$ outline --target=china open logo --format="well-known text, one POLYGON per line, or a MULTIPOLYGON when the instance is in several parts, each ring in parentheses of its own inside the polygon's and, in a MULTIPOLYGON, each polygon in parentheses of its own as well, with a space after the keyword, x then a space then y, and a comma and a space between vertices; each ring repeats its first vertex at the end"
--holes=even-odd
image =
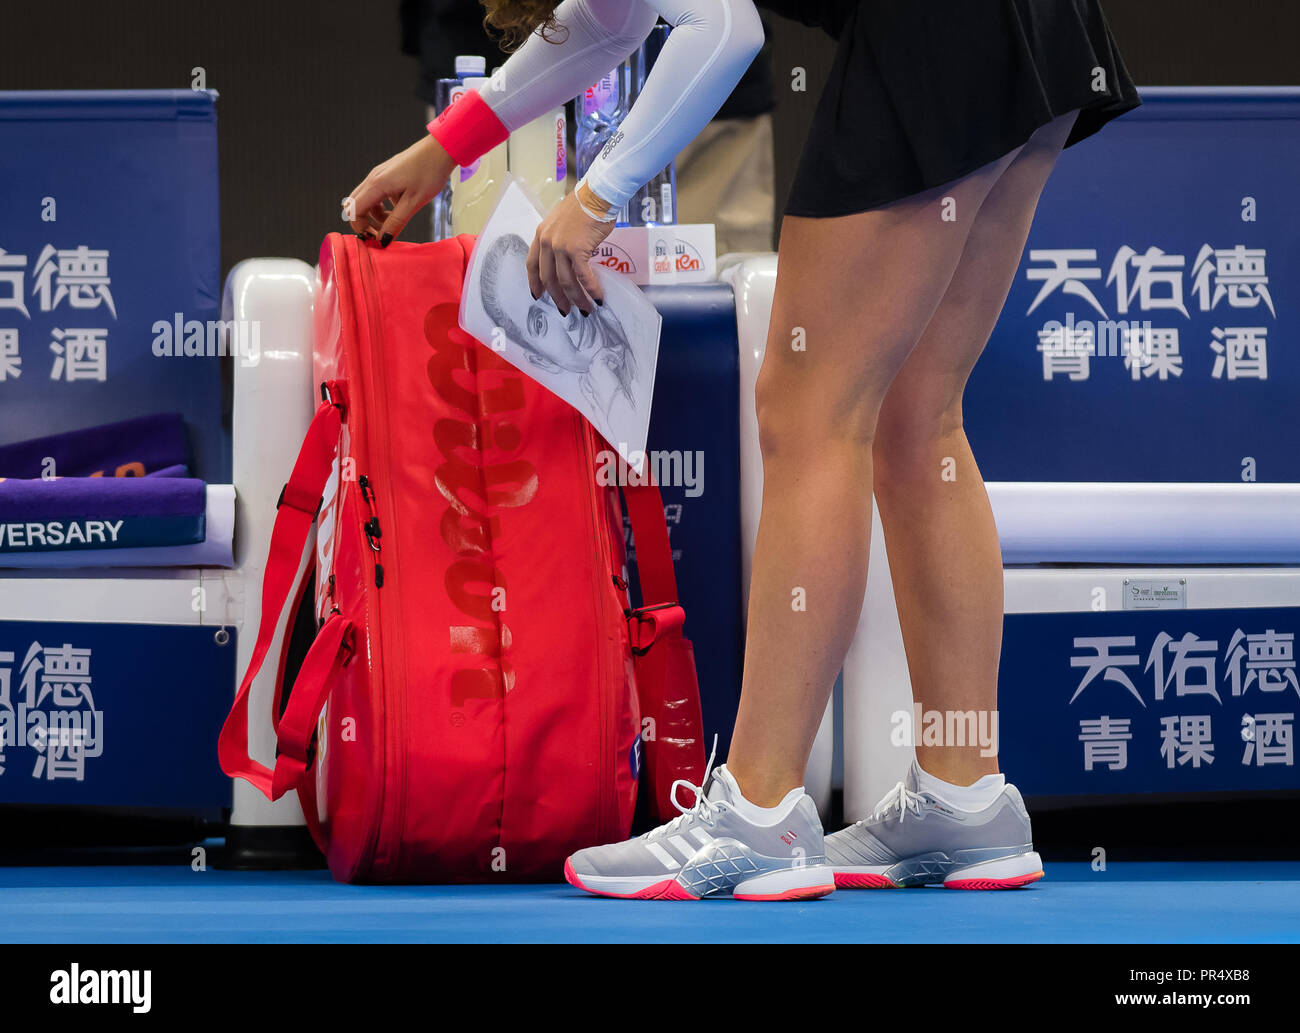
POLYGON ((678 240, 667 241, 660 239, 654 243, 653 270, 656 274, 685 273, 699 272, 704 266, 698 251, 686 241, 678 240))
POLYGON ((675 271, 680 272, 699 272, 704 267, 699 253, 689 244, 683 241, 678 241, 675 246, 675 271))
POLYGON ((628 253, 619 247, 606 241, 598 247, 593 257, 593 261, 612 270, 629 275, 635 275, 637 271, 636 264, 628 253))

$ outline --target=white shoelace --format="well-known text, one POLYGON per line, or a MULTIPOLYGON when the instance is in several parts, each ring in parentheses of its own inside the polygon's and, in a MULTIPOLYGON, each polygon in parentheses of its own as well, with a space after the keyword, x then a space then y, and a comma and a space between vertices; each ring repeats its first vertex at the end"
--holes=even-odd
POLYGON ((708 784, 716 756, 717 738, 715 733, 711 752, 700 785, 696 785, 685 779, 678 779, 673 782, 670 791, 670 800, 681 813, 666 824, 643 834, 642 839, 657 835, 666 835, 676 831, 690 818, 697 817, 711 825, 713 814, 718 810, 717 805, 705 796, 705 788, 708 784), (689 788, 695 795, 695 802, 688 807, 683 805, 677 798, 678 787, 689 788))
POLYGON ((919 814, 921 805, 924 799, 922 795, 909 789, 904 782, 900 781, 893 789, 889 791, 872 812, 871 819, 882 819, 891 811, 895 809, 899 810, 899 818, 900 824, 906 812, 910 810, 915 814, 919 814))

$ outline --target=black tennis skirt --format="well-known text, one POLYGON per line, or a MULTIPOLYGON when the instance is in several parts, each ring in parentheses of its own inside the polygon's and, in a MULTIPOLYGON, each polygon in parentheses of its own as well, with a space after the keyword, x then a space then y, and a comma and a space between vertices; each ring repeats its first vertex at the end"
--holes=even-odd
POLYGON ((834 63, 815 112, 785 208, 788 216, 829 217, 861 212, 956 180, 1022 146, 1039 127, 1075 109, 1081 111, 1065 146, 1072 146, 1141 103, 1097 0, 760 0, 759 6, 826 31, 839 42, 834 63))

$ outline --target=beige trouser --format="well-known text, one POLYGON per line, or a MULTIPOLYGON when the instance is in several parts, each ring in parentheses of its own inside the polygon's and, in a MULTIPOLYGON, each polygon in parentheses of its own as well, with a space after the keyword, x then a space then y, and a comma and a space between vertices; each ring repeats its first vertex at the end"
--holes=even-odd
POLYGON ((713 120, 676 156, 677 218, 678 223, 715 223, 718 256, 732 252, 773 250, 775 213, 774 184, 773 124, 771 112, 751 117, 713 120))

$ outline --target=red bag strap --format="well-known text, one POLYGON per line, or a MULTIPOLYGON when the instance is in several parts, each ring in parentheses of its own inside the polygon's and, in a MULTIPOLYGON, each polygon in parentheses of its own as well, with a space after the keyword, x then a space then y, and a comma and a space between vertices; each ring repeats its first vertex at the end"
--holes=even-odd
MULTIPOLYGON (((636 563, 641 591, 641 605, 628 613, 629 632, 633 654, 643 656, 658 639, 671 634, 680 636, 685 616, 678 598, 670 542, 661 495, 656 484, 646 483, 625 486, 623 490, 636 547, 636 563)), ((646 686, 642 693, 643 698, 657 698, 662 690, 662 686, 646 686)))
POLYGON ((679 602, 669 536, 661 495, 656 485, 646 484, 626 486, 624 493, 635 541, 642 605, 628 612, 628 632, 634 659, 642 715, 653 715, 658 733, 655 741, 646 743, 645 756, 652 811, 663 822, 676 815, 670 787, 677 778, 701 785, 705 774, 702 717, 693 652, 683 633, 684 612, 679 602))
MULTIPOLYGON (((228 776, 243 778, 274 800, 292 786, 284 782, 299 754, 304 754, 319 710, 312 716, 302 748, 292 739, 282 778, 278 759, 275 773, 249 756, 248 745, 249 696, 252 684, 264 662, 286 603, 292 593, 303 550, 320 507, 323 492, 331 471, 341 425, 341 405, 327 398, 317 410, 308 429, 288 482, 281 491, 262 583, 260 623, 253 652, 231 710, 219 735, 218 754, 221 768, 228 776)), ((342 644, 350 627, 346 621, 330 619, 335 623, 328 640, 323 641, 324 628, 307 655, 310 661, 315 653, 311 675, 323 679, 320 685, 310 684, 306 659, 295 685, 302 684, 304 701, 299 705, 296 690, 280 724, 286 724, 290 710, 295 710, 295 722, 285 730, 299 736, 308 699, 323 706, 330 665, 323 659, 326 653, 334 654, 331 665, 343 654, 342 644)))
POLYGON ((308 754, 313 733, 338 671, 350 660, 353 650, 352 623, 334 612, 326 621, 308 651, 294 683, 288 704, 276 727, 278 749, 268 795, 273 801, 295 786, 310 764, 308 754))
POLYGON ((662 499, 657 485, 646 483, 625 486, 623 490, 636 547, 637 566, 643 608, 668 603, 676 604, 678 600, 671 548, 662 499))

